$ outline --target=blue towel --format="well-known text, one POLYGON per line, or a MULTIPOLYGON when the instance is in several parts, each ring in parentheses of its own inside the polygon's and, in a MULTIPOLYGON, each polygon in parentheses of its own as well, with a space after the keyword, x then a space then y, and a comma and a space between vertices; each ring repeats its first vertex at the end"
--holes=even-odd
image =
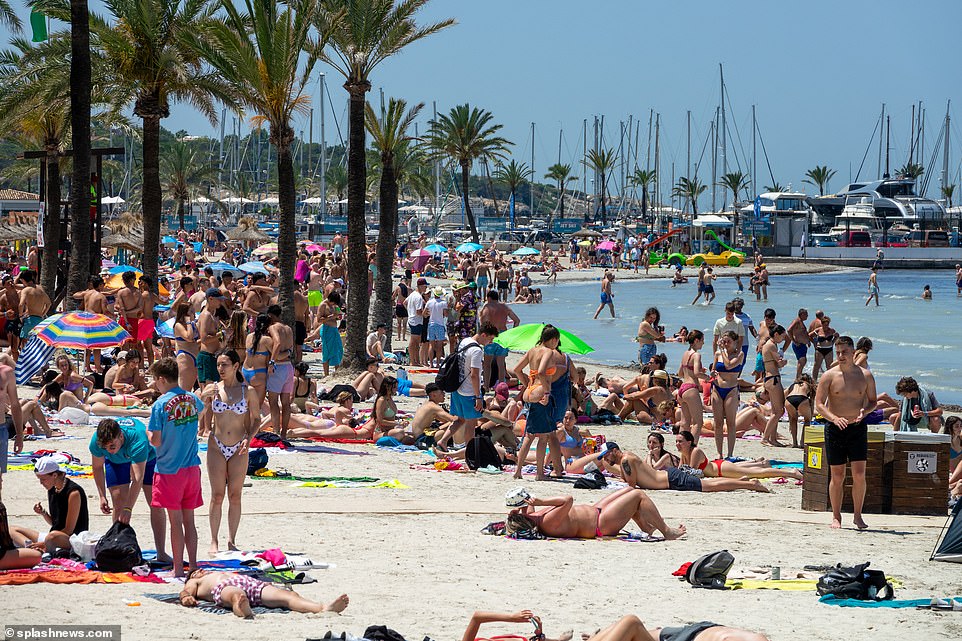
MULTIPOLYGON (((932 599, 911 599, 880 601, 869 601, 853 599, 842 599, 829 595, 825 595, 818 600, 822 603, 842 607, 867 608, 893 608, 897 609, 906 608, 914 608, 918 606, 927 606, 931 604, 932 599)), ((953 597, 957 601, 962 602, 962 597, 953 597)))

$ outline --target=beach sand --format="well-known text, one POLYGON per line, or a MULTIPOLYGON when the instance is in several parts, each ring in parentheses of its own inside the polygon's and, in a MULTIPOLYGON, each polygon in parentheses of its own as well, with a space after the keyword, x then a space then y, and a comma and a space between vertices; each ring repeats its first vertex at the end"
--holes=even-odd
MULTIPOLYGON (((416 641, 427 636, 439 641, 459 638, 473 609, 511 611, 529 608, 543 618, 547 634, 592 632, 626 613, 635 613, 651 626, 710 620, 764 632, 773 640, 896 639, 949 639, 962 637, 962 615, 927 611, 846 609, 819 604, 815 593, 760 590, 717 591, 695 590, 670 574, 682 564, 708 552, 726 548, 735 556, 735 570, 780 566, 782 579, 792 577, 806 565, 853 564, 866 561, 903 581, 897 598, 942 597, 961 593, 958 565, 927 562, 944 517, 866 515, 871 531, 855 532, 849 515, 844 531, 830 531, 828 513, 801 512, 801 487, 768 483, 772 495, 747 492, 706 494, 661 491, 649 493, 670 525, 685 523, 689 534, 682 541, 653 543, 617 541, 512 541, 479 533, 487 523, 504 519, 503 495, 519 483, 509 476, 413 470, 409 467, 429 460, 424 453, 394 453, 370 446, 330 445, 365 455, 284 453, 272 452, 269 467, 305 476, 369 476, 399 480, 410 489, 321 489, 292 487, 291 481, 252 479, 244 492, 244 512, 237 543, 244 549, 280 548, 309 555, 316 562, 335 563, 334 568, 310 572, 319 582, 295 588, 310 598, 327 601, 346 591, 352 602, 342 615, 267 614, 252 621, 195 611, 142 597, 145 593, 180 590, 177 585, 31 585, 2 588, 4 624, 121 624, 124 639, 223 639, 268 640, 317 638, 329 630, 361 635, 368 625, 383 624, 416 641)), ((47 497, 31 472, 11 472, 4 476, 4 497, 12 524, 41 525, 31 506, 47 497)), ((568 483, 523 481, 537 497, 573 494, 578 502, 596 501, 608 491, 575 490, 568 483)), ((647 427, 590 427, 628 449, 643 453, 647 427)), ((762 448, 757 441, 739 440, 735 454, 801 460, 801 450, 762 448)), ((92 428, 69 430, 81 438, 42 444, 67 449, 89 463, 86 447, 92 428)), ((80 481, 87 492, 92 531, 105 531, 111 522, 99 513, 93 480, 80 481)), ((132 519, 143 548, 152 547, 145 506, 141 500, 132 519)), ((483 636, 532 633, 529 625, 495 624, 481 629, 483 636)), ((206 506, 196 512, 201 559, 210 543, 206 506)), ((400 406, 413 411, 417 399, 402 399, 400 406)), ((209 497, 205 467, 204 494, 209 497)), ((28 441, 27 450, 42 446, 28 441)))

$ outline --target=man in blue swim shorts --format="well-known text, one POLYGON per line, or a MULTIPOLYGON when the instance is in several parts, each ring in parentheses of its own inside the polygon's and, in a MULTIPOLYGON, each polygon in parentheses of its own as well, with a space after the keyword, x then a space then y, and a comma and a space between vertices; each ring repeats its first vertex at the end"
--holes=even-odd
POLYGON ((592 318, 597 319, 604 307, 608 305, 612 318, 616 317, 613 302, 612 284, 615 277, 614 273, 606 271, 601 280, 600 304, 592 318))
POLYGON ((791 342, 791 346, 797 361, 797 366, 796 379, 800 377, 807 362, 807 354, 811 339, 807 331, 807 327, 806 322, 808 318, 808 313, 806 309, 800 308, 797 316, 788 327, 786 331, 791 342))
POLYGON ((152 491, 156 454, 154 448, 150 445, 144 424, 132 418, 123 418, 119 420, 103 419, 91 439, 88 448, 91 454, 93 476, 99 495, 100 511, 105 514, 112 514, 114 521, 129 523, 132 512, 142 491, 150 511, 150 519, 158 561, 171 561, 165 550, 166 526, 166 514, 164 508, 151 506, 152 491))

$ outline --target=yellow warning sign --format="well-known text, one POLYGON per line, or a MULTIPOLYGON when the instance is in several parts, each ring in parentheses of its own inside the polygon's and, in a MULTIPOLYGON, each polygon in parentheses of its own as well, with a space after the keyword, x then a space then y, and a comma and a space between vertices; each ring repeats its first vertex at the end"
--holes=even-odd
POLYGON ((807 461, 807 467, 815 469, 822 469, 822 448, 809 446, 809 449, 807 461))

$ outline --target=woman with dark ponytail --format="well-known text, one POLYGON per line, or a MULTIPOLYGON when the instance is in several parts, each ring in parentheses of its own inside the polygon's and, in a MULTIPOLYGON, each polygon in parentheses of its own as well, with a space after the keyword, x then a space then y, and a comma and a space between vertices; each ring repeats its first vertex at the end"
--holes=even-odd
POLYGON ((248 387, 247 392, 252 414, 259 419, 261 409, 266 393, 267 370, 273 347, 273 340, 268 333, 268 329, 271 323, 270 317, 266 314, 259 314, 256 318, 253 332, 246 340, 246 356, 242 373, 248 387))

